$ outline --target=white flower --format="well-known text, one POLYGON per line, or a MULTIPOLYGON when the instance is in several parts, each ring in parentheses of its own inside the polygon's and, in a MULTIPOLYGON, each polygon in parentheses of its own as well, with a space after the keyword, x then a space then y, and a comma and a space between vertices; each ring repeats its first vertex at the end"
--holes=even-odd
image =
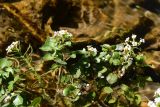
POLYGON ((124 48, 124 51, 130 51, 131 50, 131 46, 127 44, 124 48))
POLYGON ((141 38, 140 37, 140 42, 143 43, 145 43, 145 40, 141 38))
POLYGON ((79 96, 82 94, 79 92, 78 95, 79 96))
POLYGON ((157 104, 155 105, 159 105, 160 103, 160 97, 156 98, 155 97, 154 102, 157 104))
POLYGON ((133 41, 132 44, 132 46, 137 46, 139 44, 137 42, 133 41))
POLYGON ((127 61, 129 57, 129 54, 125 55, 124 56, 124 60, 127 61))
POLYGON ((15 41, 17 42, 11 42, 13 43, 6 48, 7 53, 11 53, 13 50, 19 48, 17 47, 19 43, 19 41, 15 41))
POLYGON ((86 84, 87 88, 89 85, 90 84, 86 84))
POLYGON ((129 42, 129 38, 130 39, 128 36, 125 40, 125 42, 129 42))
POLYGON ((160 88, 159 88, 155 91, 154 96, 160 96, 160 88))
POLYGON ((138 35, 132 34, 132 39, 135 39, 137 36, 138 35))
POLYGON ((59 36, 68 35, 69 37, 73 37, 71 36, 73 35, 66 30, 59 30, 61 31, 56 31, 54 32, 54 36, 59 36))
POLYGON ((147 105, 150 107, 156 107, 155 103, 153 101, 149 101, 147 105))
POLYGON ((97 49, 92 47, 93 46, 87 46, 88 51, 90 51, 94 53, 95 54, 97 54, 97 49))
POLYGON ((104 78, 104 76, 100 76, 100 78, 104 78))
POLYGON ((5 103, 9 102, 11 100, 11 96, 9 95, 5 97, 4 102, 5 103))

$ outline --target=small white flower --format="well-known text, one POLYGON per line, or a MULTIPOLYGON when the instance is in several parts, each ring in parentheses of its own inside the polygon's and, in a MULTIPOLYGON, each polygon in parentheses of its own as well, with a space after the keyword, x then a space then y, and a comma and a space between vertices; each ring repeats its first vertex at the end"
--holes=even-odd
POLYGON ((4 102, 5 103, 9 102, 11 100, 11 96, 9 95, 5 97, 4 102))
POLYGON ((138 46, 138 43, 134 41, 132 42, 132 46, 138 46))
POLYGON ((128 53, 127 55, 124 55, 124 60, 127 61, 129 57, 128 53))
POLYGON ((123 66, 121 70, 123 72, 125 72, 125 67, 123 66))
POLYGON ((92 47, 93 46, 87 46, 88 51, 90 51, 94 53, 95 54, 97 54, 97 49, 92 47))
POLYGON ((129 42, 129 38, 130 39, 128 36, 125 40, 125 42, 129 42))
POLYGON ((16 42, 11 42, 13 43, 6 48, 7 53, 11 53, 14 49, 19 48, 17 47, 19 43, 19 41, 14 41, 16 42))
POLYGON ((147 105, 150 107, 156 107, 156 105, 153 101, 149 101, 147 105))
POLYGON ((135 39, 137 36, 138 35, 132 34, 132 39, 135 39))
POLYGON ((155 105, 159 105, 160 103, 160 97, 156 98, 155 97, 154 102, 157 104, 155 105))
POLYGON ((83 93, 79 92, 78 95, 79 96, 83 93))
POLYGON ((160 96, 160 88, 159 88, 155 91, 154 96, 160 96))
POLYGON ((86 84, 87 88, 90 84, 86 84))
POLYGON ((102 78, 104 78, 104 76, 99 77, 102 78))
POLYGON ((140 42, 143 43, 145 43, 145 40, 141 38, 140 37, 140 42))
POLYGON ((59 30, 61 31, 56 31, 54 32, 54 36, 59 36, 68 35, 69 37, 73 37, 71 36, 73 35, 66 30, 59 30))
POLYGON ((130 51, 131 50, 131 46, 127 44, 124 48, 124 51, 130 51))

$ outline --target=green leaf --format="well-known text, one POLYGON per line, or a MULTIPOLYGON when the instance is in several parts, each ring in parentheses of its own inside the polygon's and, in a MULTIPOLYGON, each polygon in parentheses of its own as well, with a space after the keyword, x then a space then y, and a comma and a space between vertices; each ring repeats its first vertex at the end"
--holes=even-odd
POLYGON ((11 91, 13 90, 14 81, 10 81, 8 86, 8 90, 11 91))
POLYGON ((2 78, 0 78, 0 87, 2 83, 2 78))
POLYGON ((137 105, 139 105, 141 102, 141 96, 137 94, 134 96, 136 97, 135 100, 137 105))
POLYGON ((5 72, 1 75, 3 75, 3 78, 8 78, 9 76, 9 72, 5 72))
POLYGON ((81 70, 79 68, 74 76, 74 78, 79 78, 81 74, 81 70))
POLYGON ((116 48, 115 50, 122 51, 124 49, 124 45, 122 44, 118 44, 117 43, 116 48))
POLYGON ((65 42, 66 47, 67 46, 71 46, 71 42, 70 41, 66 41, 68 42, 65 42))
POLYGON ((62 65, 65 65, 68 64, 64 61, 58 58, 54 59, 54 61, 62 65))
POLYGON ((14 72, 13 68, 9 67, 8 67, 4 70, 13 74, 14 74, 14 72))
POLYGON ((76 54, 74 53, 73 52, 70 56, 70 58, 76 58, 76 54))
POLYGON ((8 67, 12 65, 12 61, 7 60, 9 59, 3 58, 1 59, 0 60, 0 68, 2 69, 6 67, 8 67))
POLYGON ((120 53, 118 52, 113 52, 112 58, 115 59, 119 59, 120 57, 120 53))
POLYGON ((144 62, 144 56, 142 55, 137 55, 136 57, 136 61, 140 62, 144 62))
POLYGON ((117 74, 111 73, 109 74, 108 74, 107 78, 106 78, 109 84, 113 84, 117 82, 118 78, 117 74))
POLYGON ((55 41, 53 37, 48 37, 46 41, 45 40, 45 44, 41 47, 39 48, 43 51, 51 51, 55 48, 53 47, 56 47, 55 41))
POLYGON ((5 93, 5 91, 2 85, 1 88, 0 93, 3 94, 5 93))
POLYGON ((101 92, 101 94, 109 94, 113 92, 112 88, 110 87, 104 87, 101 92))
POLYGON ((153 81, 151 77, 150 76, 146 78, 146 81, 152 82, 153 81))
POLYGON ((61 67, 62 66, 55 63, 53 65, 52 63, 51 69, 54 70, 61 67))
POLYGON ((101 77, 103 73, 105 73, 107 70, 107 68, 103 66, 103 69, 102 70, 98 72, 98 77, 101 77))
POLYGON ((15 106, 17 106, 23 104, 23 98, 19 95, 17 95, 13 102, 15 106))
POLYGON ((40 97, 36 97, 38 98, 33 99, 32 103, 29 105, 32 107, 38 107, 40 105, 41 101, 42 98, 40 97))
POLYGON ((119 59, 115 59, 113 60, 112 61, 113 65, 116 66, 121 65, 121 61, 119 59))
POLYGON ((123 84, 122 83, 121 88, 123 91, 128 91, 129 89, 129 87, 127 85, 123 84))
POLYGON ((14 82, 16 82, 20 79, 19 75, 16 75, 14 78, 14 82))
POLYGON ((71 85, 67 87, 63 90, 63 95, 66 96, 67 96, 73 92, 76 88, 72 85, 71 85))
POLYGON ((54 58, 52 54, 50 53, 48 53, 44 55, 43 58, 45 60, 53 60, 54 58))
POLYGON ((108 103, 111 104, 115 103, 117 99, 115 97, 111 97, 113 98, 109 100, 108 103))

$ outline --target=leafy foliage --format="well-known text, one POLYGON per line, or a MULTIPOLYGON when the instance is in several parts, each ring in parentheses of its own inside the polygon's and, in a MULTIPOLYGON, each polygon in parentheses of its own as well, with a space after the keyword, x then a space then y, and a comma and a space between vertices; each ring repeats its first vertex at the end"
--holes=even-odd
POLYGON ((57 106, 73 106, 77 105, 86 107, 91 106, 106 105, 114 107, 121 106, 127 106, 125 107, 133 106, 135 107, 139 105, 141 101, 141 97, 137 93, 137 89, 147 80, 141 81, 141 76, 138 72, 138 68, 145 66, 144 60, 144 56, 138 53, 137 51, 142 42, 142 38, 139 42, 136 42, 136 38, 134 34, 131 38, 127 38, 124 43, 114 45, 104 44, 100 46, 101 48, 97 50, 96 48, 90 45, 87 46, 82 49, 72 49, 73 44, 71 40, 72 35, 66 31, 62 30, 63 31, 57 31, 52 37, 48 37, 45 42, 40 48, 44 53, 42 57, 38 55, 38 56, 35 55, 31 46, 28 47, 27 51, 23 53, 20 46, 20 42, 16 42, 7 48, 7 52, 8 54, 6 58, 0 58, 0 96, 2 96, 0 99, 0 106, 5 107, 9 105, 18 106, 32 106, 37 107, 44 104, 44 101, 47 101, 48 105, 57 106), (132 77, 129 77, 131 73, 132 77))

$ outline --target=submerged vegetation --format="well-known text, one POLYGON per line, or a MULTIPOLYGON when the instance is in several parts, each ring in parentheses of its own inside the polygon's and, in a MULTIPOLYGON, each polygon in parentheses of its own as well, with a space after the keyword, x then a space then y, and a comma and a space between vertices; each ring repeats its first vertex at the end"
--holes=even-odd
POLYGON ((38 53, 34 53, 32 46, 29 45, 26 51, 23 50, 19 41, 14 42, 6 49, 7 53, 6 57, 0 59, 0 96, 2 96, 0 99, 0 107, 15 106, 17 107, 22 106, 31 106, 36 107, 48 105, 55 106, 79 107, 100 106, 105 106, 118 107, 122 106, 129 107, 135 107, 140 105, 141 101, 141 97, 138 92, 138 89, 145 86, 145 82, 152 80, 148 75, 144 75, 143 68, 149 65, 145 65, 145 57, 140 52, 140 45, 145 42, 143 38, 137 39, 136 35, 126 38, 125 42, 113 45, 107 44, 103 44, 99 46, 91 45, 86 46, 81 49, 77 48, 77 49, 73 48, 74 43, 72 43, 72 34, 64 30, 55 32, 53 36, 47 38, 45 42, 39 49, 43 52, 38 53))

